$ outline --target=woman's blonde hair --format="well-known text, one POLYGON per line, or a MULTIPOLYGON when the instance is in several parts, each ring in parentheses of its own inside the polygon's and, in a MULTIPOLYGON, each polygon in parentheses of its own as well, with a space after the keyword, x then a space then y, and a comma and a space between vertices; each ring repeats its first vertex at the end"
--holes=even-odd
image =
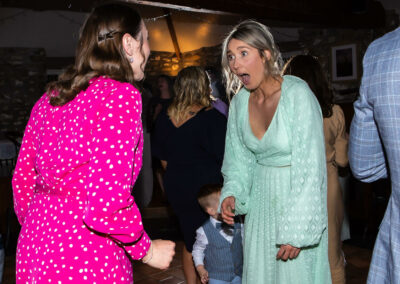
POLYGON ((205 107, 211 107, 211 99, 210 95, 211 91, 210 82, 207 73, 203 68, 195 66, 191 66, 181 70, 178 74, 174 84, 174 88, 175 96, 171 104, 168 109, 168 116, 173 119, 178 123, 185 119, 187 117, 192 106, 197 105, 205 107))
POLYGON ((229 98, 238 92, 243 85, 236 75, 230 70, 227 55, 227 50, 229 42, 233 39, 240 40, 253 47, 259 50, 259 54, 263 59, 265 56, 264 50, 268 50, 270 52, 271 56, 270 60, 265 60, 265 75, 275 77, 281 75, 283 63, 280 51, 279 50, 274 41, 272 34, 266 26, 254 20, 245 20, 234 27, 224 40, 222 46, 222 69, 227 93, 229 98))

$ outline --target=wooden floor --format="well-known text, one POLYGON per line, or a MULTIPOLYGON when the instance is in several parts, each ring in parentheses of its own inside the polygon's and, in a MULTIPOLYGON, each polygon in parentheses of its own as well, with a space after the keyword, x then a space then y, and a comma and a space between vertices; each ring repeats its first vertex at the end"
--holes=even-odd
MULTIPOLYGON (((178 241, 176 254, 170 268, 164 271, 157 270, 139 262, 134 262, 134 274, 135 284, 155 284, 159 283, 164 284, 172 284, 185 283, 183 274, 181 258, 181 252, 183 245, 183 241, 178 241)), ((366 283, 367 274, 371 256, 371 250, 345 244, 343 248, 346 258, 347 263, 346 268, 346 272, 347 284, 362 284, 366 283)), ((11 284, 15 283, 15 256, 6 256, 5 271, 3 278, 3 284, 11 284)))

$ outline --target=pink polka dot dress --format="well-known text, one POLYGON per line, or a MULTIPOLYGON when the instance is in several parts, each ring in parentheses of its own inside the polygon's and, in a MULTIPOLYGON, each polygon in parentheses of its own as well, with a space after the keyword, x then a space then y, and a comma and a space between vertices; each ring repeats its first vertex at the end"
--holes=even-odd
POLYGON ((139 91, 127 83, 123 83, 104 77, 99 77, 91 80, 88 88, 77 95, 75 99, 61 107, 50 106, 48 97, 44 95, 34 106, 24 136, 13 179, 14 203, 16 214, 22 226, 18 242, 16 261, 16 279, 18 283, 133 283, 131 259, 140 259, 146 255, 150 245, 150 240, 143 228, 140 213, 131 194, 131 187, 135 181, 142 165, 143 137, 141 119, 141 99, 139 91))

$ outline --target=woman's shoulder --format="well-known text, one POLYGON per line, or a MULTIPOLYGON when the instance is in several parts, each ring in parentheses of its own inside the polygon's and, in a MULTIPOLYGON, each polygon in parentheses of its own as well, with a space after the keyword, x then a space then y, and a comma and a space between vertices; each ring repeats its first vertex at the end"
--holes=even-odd
POLYGON ((31 116, 35 119, 38 117, 44 117, 46 116, 42 114, 48 109, 52 107, 50 103, 50 98, 48 94, 46 93, 44 93, 36 102, 33 107, 31 111, 31 116))
POLYGON ((140 93, 138 89, 130 83, 118 81, 114 79, 110 78, 106 76, 98 76, 100 77, 92 78, 89 82, 89 86, 85 92, 90 92, 95 93, 104 99, 109 96, 126 96, 133 97, 136 99, 140 98, 140 93))
POLYGON ((341 105, 333 104, 332 107, 332 112, 338 114, 343 114, 343 111, 341 107, 339 106, 341 105))
MULTIPOLYGON (((210 108, 205 109, 196 115, 191 126, 194 129, 198 129, 199 133, 203 133, 203 130, 209 132, 207 131, 211 131, 211 133, 220 132, 222 132, 221 133, 226 131, 227 122, 227 118, 221 113, 216 109, 214 107, 210 107, 210 108)), ((215 139, 210 137, 206 139, 215 139)))
POLYGON ((302 103, 312 101, 316 101, 315 95, 314 95, 306 82, 300 78, 290 75, 283 76, 282 91, 283 97, 288 101, 294 103, 302 103))
POLYGON ((282 91, 289 92, 298 92, 302 90, 305 90, 309 91, 310 89, 307 83, 302 79, 298 77, 291 75, 284 75, 283 78, 282 87, 282 91))
POLYGON ((235 94, 232 98, 228 107, 229 116, 234 114, 234 116, 236 116, 243 112, 245 109, 245 105, 246 107, 250 96, 250 92, 244 87, 242 87, 239 91, 239 92, 235 94))
POLYGON ((245 101, 245 100, 249 98, 250 94, 250 92, 244 87, 242 87, 237 94, 235 94, 231 100, 231 104, 239 105, 245 101))
POLYGON ((344 120, 344 113, 342 109, 339 105, 335 104, 332 107, 332 117, 336 119, 337 120, 344 120))
POLYGON ((226 117, 220 111, 213 107, 209 107, 211 108, 204 109, 204 111, 202 111, 202 115, 200 115, 206 118, 206 119, 215 120, 219 120, 226 121, 226 117))

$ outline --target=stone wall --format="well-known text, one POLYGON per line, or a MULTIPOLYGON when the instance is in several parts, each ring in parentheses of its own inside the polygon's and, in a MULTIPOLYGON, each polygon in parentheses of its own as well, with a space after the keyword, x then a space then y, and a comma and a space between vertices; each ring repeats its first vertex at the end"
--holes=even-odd
POLYGON ((317 57, 322 66, 326 76, 331 85, 331 87, 334 91, 336 101, 342 101, 353 102, 358 94, 358 89, 361 81, 362 73, 362 59, 368 46, 375 37, 373 30, 330 29, 318 30, 314 29, 304 29, 299 31, 300 37, 300 44, 304 53, 306 54, 310 54, 317 57), (349 44, 355 44, 356 50, 356 79, 351 80, 333 81, 332 67, 332 48, 336 46, 348 45, 349 44))
POLYGON ((29 118, 31 109, 43 93, 46 81, 45 52, 43 48, 0 48, 0 131, 7 132, 11 131, 22 134, 29 118))
POLYGON ((299 30, 299 40, 297 43, 298 49, 304 54, 310 54, 317 57, 321 64, 332 89, 334 90, 335 100, 338 102, 352 103, 357 97, 362 76, 362 61, 365 53, 370 43, 377 38, 399 26, 399 16, 393 11, 386 11, 386 27, 378 29, 315 29, 305 28, 299 30), (335 81, 332 80, 332 48, 336 46, 346 45, 349 44, 356 44, 356 54, 357 78, 353 80, 335 81))

